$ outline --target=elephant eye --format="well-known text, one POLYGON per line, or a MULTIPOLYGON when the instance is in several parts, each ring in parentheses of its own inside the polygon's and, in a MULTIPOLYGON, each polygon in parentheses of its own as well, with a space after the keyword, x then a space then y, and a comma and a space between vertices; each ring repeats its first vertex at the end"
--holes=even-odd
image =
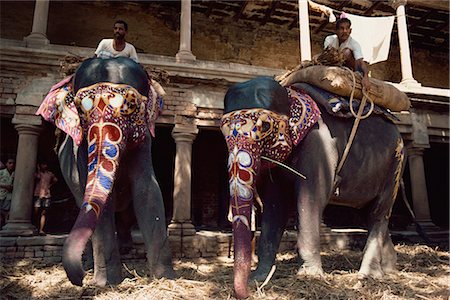
POLYGON ((265 121, 264 120, 261 127, 261 131, 264 132, 266 132, 271 129, 269 128, 271 127, 269 122, 265 121))

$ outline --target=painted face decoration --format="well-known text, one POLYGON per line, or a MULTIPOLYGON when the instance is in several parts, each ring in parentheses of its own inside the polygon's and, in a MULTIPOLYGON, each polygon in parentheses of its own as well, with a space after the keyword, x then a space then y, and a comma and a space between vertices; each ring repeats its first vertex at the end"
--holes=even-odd
POLYGON ((221 126, 222 133, 224 134, 230 154, 237 145, 238 149, 251 153, 250 157, 257 155, 261 155, 281 161, 286 159, 292 149, 292 142, 288 133, 288 117, 283 115, 278 114, 268 110, 259 109, 248 109, 231 112, 223 116, 221 126))
POLYGON ((255 159, 264 156, 281 161, 286 159, 292 149, 292 143, 287 131, 288 117, 263 109, 249 109, 232 112, 223 116, 222 121, 221 128, 226 140, 229 152, 228 164, 230 195, 232 199, 231 203, 234 214, 233 221, 236 225, 243 224, 248 228, 250 223, 247 217, 251 208, 254 195, 253 187, 256 175, 260 166, 260 161, 255 159))
POLYGON ((133 144, 138 143, 145 137, 147 105, 148 100, 146 96, 140 95, 136 89, 128 85, 107 83, 99 83, 79 90, 76 95, 74 100, 76 105, 81 111, 81 123, 85 132, 87 132, 92 124, 113 123, 117 125, 123 132, 123 137, 130 140, 127 141, 133 144))
MULTIPOLYGON (((320 112, 314 101, 304 91, 291 87, 287 87, 290 103, 290 116, 280 114, 261 108, 239 110, 225 114, 222 118, 221 129, 226 141, 229 153, 228 163, 229 183, 232 209, 234 214, 233 221, 236 225, 243 224, 248 228, 251 207, 254 196, 254 188, 255 178, 261 165, 260 160, 262 156, 281 162, 287 159, 291 152, 294 145, 298 144, 320 117, 320 112)), ((273 166, 271 163, 264 166, 273 166)))

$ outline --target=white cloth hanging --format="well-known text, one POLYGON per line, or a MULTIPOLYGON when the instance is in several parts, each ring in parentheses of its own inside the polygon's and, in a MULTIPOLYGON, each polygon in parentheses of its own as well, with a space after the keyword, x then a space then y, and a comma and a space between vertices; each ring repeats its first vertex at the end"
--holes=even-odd
POLYGON ((360 44, 363 54, 364 60, 371 64, 387 60, 389 52, 392 30, 395 16, 381 17, 366 17, 354 15, 346 13, 346 17, 352 22, 351 26, 352 30, 351 36, 360 44))

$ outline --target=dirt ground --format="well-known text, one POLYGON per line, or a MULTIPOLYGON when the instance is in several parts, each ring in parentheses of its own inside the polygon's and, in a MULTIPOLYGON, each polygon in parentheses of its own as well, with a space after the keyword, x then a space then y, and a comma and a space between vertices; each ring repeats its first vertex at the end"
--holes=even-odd
MULTIPOLYGON (((268 284, 261 288, 262 283, 250 282, 251 299, 422 299, 448 299, 450 294, 449 267, 449 252, 422 245, 395 245, 398 253, 397 273, 386 276, 380 280, 358 280, 357 273, 362 255, 362 251, 330 251, 322 252, 322 258, 326 275, 322 278, 295 275, 298 269, 298 258, 294 252, 279 254, 277 258, 277 270, 268 284)), ((216 259, 176 260, 174 266, 179 278, 175 280, 157 279, 150 278, 144 261, 125 261, 123 271, 126 278, 120 285, 113 287, 98 288, 88 284, 92 277, 92 271, 88 272, 84 281, 85 287, 77 287, 70 284, 61 265, 45 265, 29 261, 2 262, 0 270, 1 299, 96 299, 100 300, 121 299, 233 299, 232 280, 232 260, 227 258, 216 259)))

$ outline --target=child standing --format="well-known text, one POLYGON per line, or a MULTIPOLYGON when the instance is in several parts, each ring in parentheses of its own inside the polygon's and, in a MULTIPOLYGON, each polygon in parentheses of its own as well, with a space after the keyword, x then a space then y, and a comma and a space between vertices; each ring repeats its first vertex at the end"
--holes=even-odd
POLYGON ((44 229, 46 218, 46 210, 50 207, 51 203, 51 194, 50 190, 51 186, 57 182, 57 178, 52 172, 48 170, 48 164, 43 162, 38 164, 38 168, 35 177, 36 181, 36 185, 34 193, 34 201, 35 223, 36 226, 39 230, 39 235, 45 235, 44 229))

